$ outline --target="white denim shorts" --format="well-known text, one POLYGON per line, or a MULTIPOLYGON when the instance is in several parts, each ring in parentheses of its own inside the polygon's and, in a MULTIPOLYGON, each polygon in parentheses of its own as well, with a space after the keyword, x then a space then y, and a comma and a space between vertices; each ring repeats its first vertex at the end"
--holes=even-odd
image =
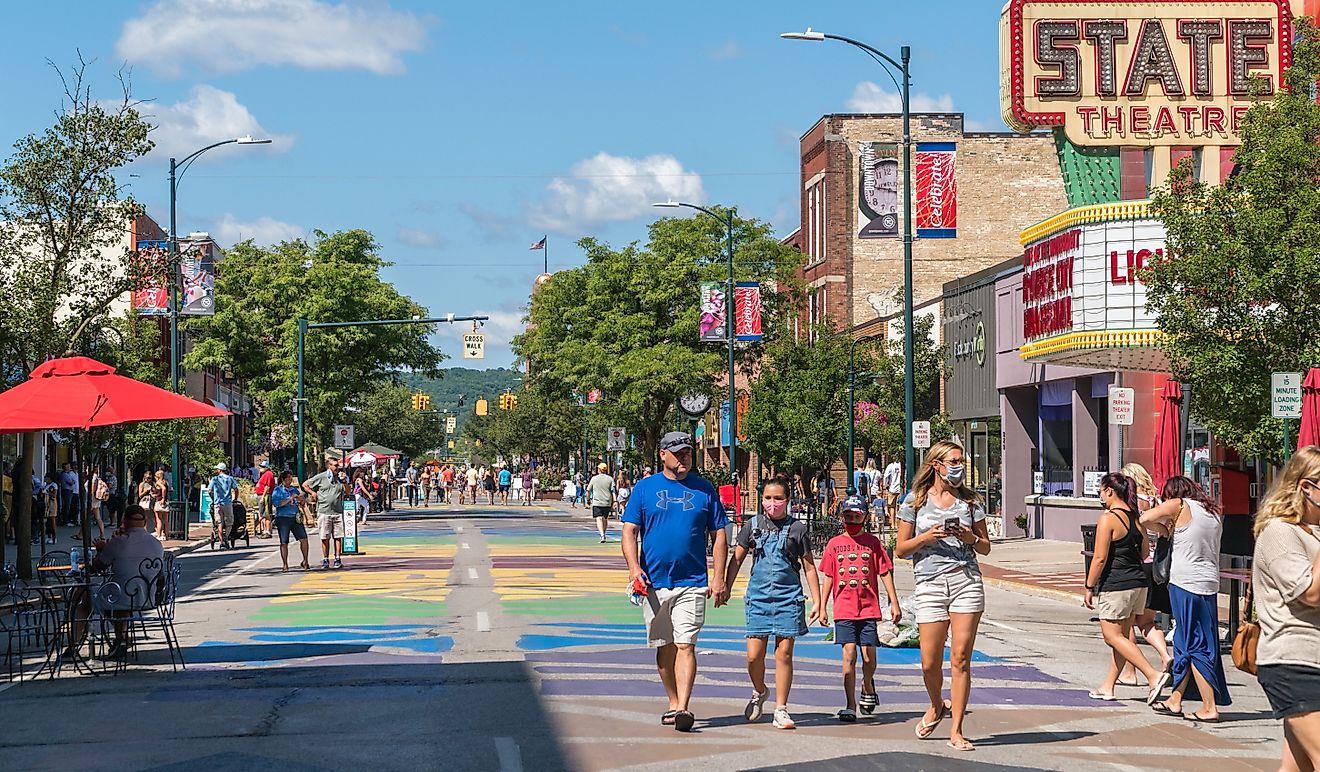
POLYGON ((982 613, 985 609, 985 595, 983 582, 979 569, 960 567, 934 577, 922 580, 916 583, 913 597, 916 620, 917 624, 948 621, 951 613, 982 613))
POLYGON ((707 597, 707 587, 684 587, 665 589, 652 587, 643 608, 649 647, 659 647, 675 643, 684 644, 695 644, 704 622, 707 597))

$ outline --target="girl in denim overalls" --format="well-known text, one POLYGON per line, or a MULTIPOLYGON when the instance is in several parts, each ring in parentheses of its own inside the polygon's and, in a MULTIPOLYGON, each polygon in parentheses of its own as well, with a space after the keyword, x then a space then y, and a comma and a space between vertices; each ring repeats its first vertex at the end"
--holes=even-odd
POLYGON ((805 524, 792 518, 788 509, 790 483, 782 477, 764 484, 761 512, 746 523, 739 534, 725 576, 724 598, 730 595, 742 563, 750 552, 754 561, 745 597, 748 671, 753 687, 753 694, 745 710, 745 717, 752 722, 761 717, 768 692, 764 677, 768 638, 775 636, 776 684, 776 705, 773 722, 777 729, 792 729, 796 727, 786 708, 792 678, 792 655, 795 638, 808 634, 807 619, 799 570, 807 573, 807 588, 811 598, 811 620, 817 622, 820 607, 817 575, 805 524))

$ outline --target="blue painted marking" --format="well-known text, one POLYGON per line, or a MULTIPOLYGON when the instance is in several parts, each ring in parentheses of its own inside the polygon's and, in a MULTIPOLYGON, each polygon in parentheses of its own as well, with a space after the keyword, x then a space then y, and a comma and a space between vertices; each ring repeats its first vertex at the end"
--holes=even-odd
MULTIPOLYGON (((555 627, 565 632, 558 634, 525 634, 519 638, 518 647, 529 652, 588 646, 630 644, 645 643, 645 627, 638 624, 558 625, 551 623, 538 623, 536 627, 555 627)), ((746 652, 745 629, 728 626, 709 626, 704 628, 698 644, 700 649, 735 652, 746 652)), ((795 657, 832 660, 839 658, 839 645, 824 640, 826 634, 823 630, 798 639, 795 645, 795 657)), ((883 665, 907 665, 920 663, 920 650, 913 648, 892 648, 881 646, 876 651, 877 663, 883 665)), ((972 658, 974 662, 995 663, 1003 660, 974 650, 972 658)))

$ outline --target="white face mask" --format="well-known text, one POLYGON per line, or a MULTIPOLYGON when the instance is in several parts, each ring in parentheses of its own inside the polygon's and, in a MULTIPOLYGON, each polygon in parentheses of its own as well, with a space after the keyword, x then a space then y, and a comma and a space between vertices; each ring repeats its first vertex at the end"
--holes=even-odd
POLYGON ((946 472, 942 477, 948 484, 954 487, 960 487, 963 481, 965 473, 965 467, 961 464, 954 465, 946 463, 945 468, 946 472))

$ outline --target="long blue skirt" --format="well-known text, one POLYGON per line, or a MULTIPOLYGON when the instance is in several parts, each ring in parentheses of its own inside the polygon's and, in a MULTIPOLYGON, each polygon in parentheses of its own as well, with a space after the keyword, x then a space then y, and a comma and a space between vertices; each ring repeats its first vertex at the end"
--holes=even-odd
POLYGON ((1195 681, 1190 672, 1191 665, 1211 684, 1216 706, 1226 706, 1231 704, 1220 652, 1218 633, 1218 600, 1216 595, 1199 595, 1170 584, 1169 593, 1173 617, 1176 623, 1173 639, 1172 683, 1175 687, 1187 680, 1184 697, 1196 700, 1202 699, 1195 681))

